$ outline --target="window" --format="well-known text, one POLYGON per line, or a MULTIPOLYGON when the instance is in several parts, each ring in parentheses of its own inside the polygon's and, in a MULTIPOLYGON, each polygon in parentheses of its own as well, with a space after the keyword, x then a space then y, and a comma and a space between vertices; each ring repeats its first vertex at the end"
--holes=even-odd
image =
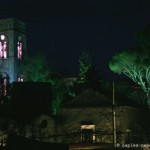
POLYGON ((19 77, 18 80, 18 82, 23 82, 23 78, 19 77))
MULTIPOLYGON (((6 76, 2 76, 2 78, 0 84, 0 94, 1 96, 5 96, 9 95, 10 86, 8 77, 6 76)), ((1 98, 1 103, 3 101, 1 98)))
POLYGON ((24 76, 22 74, 18 74, 17 82, 18 81, 19 82, 23 82, 24 80, 24 76))
POLYGON ((0 35, 0 58, 7 58, 7 45, 6 36, 4 35, 0 35))
POLYGON ((17 57, 18 59, 22 59, 22 47, 21 36, 18 36, 17 49, 17 57))

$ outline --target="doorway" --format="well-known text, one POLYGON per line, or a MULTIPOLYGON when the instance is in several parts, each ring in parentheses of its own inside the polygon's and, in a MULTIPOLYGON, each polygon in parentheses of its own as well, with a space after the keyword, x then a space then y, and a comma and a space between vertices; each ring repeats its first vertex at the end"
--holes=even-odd
POLYGON ((81 141, 87 143, 91 143, 95 142, 95 133, 94 135, 95 129, 95 125, 81 125, 81 141))

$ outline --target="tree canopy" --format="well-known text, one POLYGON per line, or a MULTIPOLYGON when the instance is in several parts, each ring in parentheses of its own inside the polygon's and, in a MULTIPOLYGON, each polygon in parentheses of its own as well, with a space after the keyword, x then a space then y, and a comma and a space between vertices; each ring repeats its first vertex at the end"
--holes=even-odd
POLYGON ((61 113, 60 109, 61 111, 62 104, 64 100, 64 96, 68 91, 68 90, 65 84, 63 79, 56 77, 51 80, 52 88, 52 99, 53 97, 52 106, 52 114, 54 115, 58 115, 61 113))
POLYGON ((115 55, 113 57, 109 64, 109 67, 114 73, 123 74, 130 78, 142 88, 145 93, 147 97, 147 102, 149 109, 150 107, 150 61, 148 53, 146 51, 142 51, 142 49, 129 49, 131 50, 126 50, 115 55))
POLYGON ((123 74, 130 78, 136 83, 137 83, 144 92, 146 94, 147 100, 147 104, 150 110, 150 27, 148 26, 147 26, 141 31, 136 33, 136 36, 138 40, 139 44, 139 48, 133 49, 134 48, 126 50, 115 55, 113 57, 109 64, 109 68, 115 73, 123 74))
POLYGON ((41 55, 37 55, 37 56, 30 58, 26 58, 21 68, 22 72, 21 70, 22 73, 25 77, 27 81, 40 82, 48 82, 50 73, 50 69, 49 69, 47 61, 45 56, 41 55))

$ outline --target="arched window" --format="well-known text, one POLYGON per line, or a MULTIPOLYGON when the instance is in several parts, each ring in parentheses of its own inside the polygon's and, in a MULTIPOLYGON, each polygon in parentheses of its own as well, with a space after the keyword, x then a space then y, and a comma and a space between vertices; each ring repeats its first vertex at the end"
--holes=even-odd
POLYGON ((17 47, 17 57, 18 59, 22 59, 22 41, 21 36, 18 36, 17 47))
POLYGON ((6 36, 2 34, 0 36, 0 58, 7 58, 7 54, 8 56, 7 51, 7 43, 6 36))
MULTIPOLYGON (((10 90, 9 77, 7 73, 3 72, 1 72, 0 75, 0 94, 1 96, 5 96, 9 95, 10 90)), ((0 101, 2 102, 1 99, 0 101)))
POLYGON ((24 80, 24 76, 20 74, 19 73, 17 80, 19 82, 23 82, 24 80))

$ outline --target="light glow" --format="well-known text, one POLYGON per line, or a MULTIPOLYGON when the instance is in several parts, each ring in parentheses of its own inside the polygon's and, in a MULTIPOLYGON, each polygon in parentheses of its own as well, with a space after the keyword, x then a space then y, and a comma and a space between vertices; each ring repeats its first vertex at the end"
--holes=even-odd
POLYGON ((19 77, 18 80, 18 82, 23 82, 24 81, 23 78, 19 77))
POLYGON ((2 35, 0 36, 1 40, 4 40, 6 38, 4 37, 6 36, 2 35))
POLYGON ((83 137, 83 132, 82 131, 85 130, 92 130, 93 132, 92 141, 95 141, 96 139, 94 132, 95 132, 95 125, 81 125, 81 133, 82 133, 81 136, 81 140, 85 140, 83 139, 84 135, 83 137))
POLYGON ((17 55, 18 59, 22 59, 22 44, 23 43, 19 42, 17 44, 17 55))
POLYGON ((7 58, 7 43, 5 39, 5 36, 4 35, 0 35, 0 58, 7 58))

